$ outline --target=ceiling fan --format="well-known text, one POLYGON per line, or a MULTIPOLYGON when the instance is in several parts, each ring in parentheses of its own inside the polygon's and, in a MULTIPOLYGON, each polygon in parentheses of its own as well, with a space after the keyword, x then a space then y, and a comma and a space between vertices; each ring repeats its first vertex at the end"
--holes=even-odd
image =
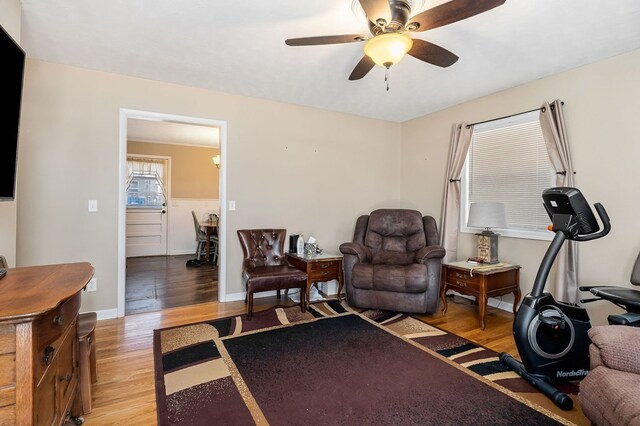
POLYGON ((302 46, 364 42, 364 55, 352 71, 349 80, 357 80, 362 78, 377 64, 388 69, 400 61, 406 53, 425 62, 442 67, 449 67, 459 59, 457 55, 438 45, 419 39, 410 37, 407 33, 421 32, 440 27, 471 17, 502 5, 507 0, 452 0, 434 7, 412 17, 410 0, 358 0, 366 15, 371 36, 359 34, 320 36, 287 39, 285 43, 290 46, 302 46))

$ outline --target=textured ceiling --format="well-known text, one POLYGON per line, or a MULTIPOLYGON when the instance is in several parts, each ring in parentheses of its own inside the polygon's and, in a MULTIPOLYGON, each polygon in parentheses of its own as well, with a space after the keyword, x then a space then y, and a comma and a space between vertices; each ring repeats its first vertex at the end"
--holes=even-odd
MULTIPOLYGON (((302 1, 298 0, 250 0, 236 1, 200 0, 23 0, 22 43, 29 57, 87 68, 315 107, 393 121, 403 121, 472 99, 631 50, 640 48, 640 0, 509 0, 502 6, 466 20, 412 36, 438 44, 461 57, 451 68, 442 69, 408 57, 390 70, 390 92, 385 92, 384 69, 376 66, 363 80, 351 82, 346 79, 362 55, 362 43, 323 46, 291 47, 284 45, 285 38, 366 32, 366 22, 353 13, 351 0, 302 1)), ((443 1, 426 0, 423 10, 443 1)))

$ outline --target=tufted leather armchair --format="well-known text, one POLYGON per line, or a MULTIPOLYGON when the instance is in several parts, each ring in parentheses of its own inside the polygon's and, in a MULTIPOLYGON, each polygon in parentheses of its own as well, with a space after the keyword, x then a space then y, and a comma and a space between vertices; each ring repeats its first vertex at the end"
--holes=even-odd
POLYGON ((247 319, 251 319, 253 307, 253 294, 257 292, 276 290, 279 299, 281 289, 300 288, 300 306, 303 313, 305 309, 305 299, 307 279, 307 274, 303 271, 294 268, 288 264, 284 250, 284 243, 286 235, 286 229, 250 229, 237 231, 244 254, 244 259, 242 269, 242 277, 246 290, 247 296, 245 300, 247 304, 247 319))
POLYGON ((360 216, 356 223, 353 242, 341 244, 340 250, 344 255, 344 269, 347 298, 350 305, 357 307, 416 313, 434 313, 437 309, 440 286, 441 266, 445 251, 439 244, 439 238, 435 220, 430 216, 422 217, 421 213, 415 210, 393 209, 374 210, 370 215, 360 216))

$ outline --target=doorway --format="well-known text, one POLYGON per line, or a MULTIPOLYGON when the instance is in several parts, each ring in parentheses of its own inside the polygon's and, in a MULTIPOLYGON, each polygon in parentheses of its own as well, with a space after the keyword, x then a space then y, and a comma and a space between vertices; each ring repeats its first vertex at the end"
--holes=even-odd
POLYGON ((180 306, 202 302, 207 296, 224 302, 225 286, 225 269, 226 213, 224 208, 226 196, 226 123, 212 120, 122 109, 120 113, 120 177, 118 258, 118 317, 131 313, 127 298, 131 295, 127 278, 136 275, 138 297, 142 299, 138 305, 149 305, 144 309, 155 310, 171 306, 180 306), (213 213, 220 216, 218 232, 218 265, 205 265, 201 268, 185 268, 186 261, 195 257, 196 243, 192 211, 199 217, 213 213), (194 148, 199 142, 186 141, 175 133, 188 128, 193 131, 215 129, 219 136, 204 145, 215 149, 214 154, 205 158, 202 167, 215 168, 217 183, 212 182, 208 177, 194 177, 194 159, 188 160, 189 176, 180 178, 180 161, 176 152, 204 152, 202 147, 194 148), (215 186, 216 197, 192 194, 198 187, 215 186), (139 132, 141 127, 163 131, 162 135, 147 137, 139 132), (205 285, 217 278, 217 295, 205 285), (160 151, 170 151, 174 154, 159 155, 150 151, 152 147, 160 151), (169 294, 172 305, 160 300, 165 292, 169 294), (181 288, 186 289, 187 293, 179 293, 181 288), (201 285, 198 290, 192 285, 201 285))

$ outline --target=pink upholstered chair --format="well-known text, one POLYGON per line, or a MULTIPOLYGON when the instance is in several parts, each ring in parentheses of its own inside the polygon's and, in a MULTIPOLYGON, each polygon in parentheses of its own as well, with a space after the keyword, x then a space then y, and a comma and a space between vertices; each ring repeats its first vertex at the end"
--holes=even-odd
POLYGON ((640 425, 640 328, 618 325, 595 326, 589 330, 589 336, 592 341, 590 348, 590 356, 591 370, 586 377, 580 384, 580 391, 578 397, 583 413, 596 425, 640 425))

